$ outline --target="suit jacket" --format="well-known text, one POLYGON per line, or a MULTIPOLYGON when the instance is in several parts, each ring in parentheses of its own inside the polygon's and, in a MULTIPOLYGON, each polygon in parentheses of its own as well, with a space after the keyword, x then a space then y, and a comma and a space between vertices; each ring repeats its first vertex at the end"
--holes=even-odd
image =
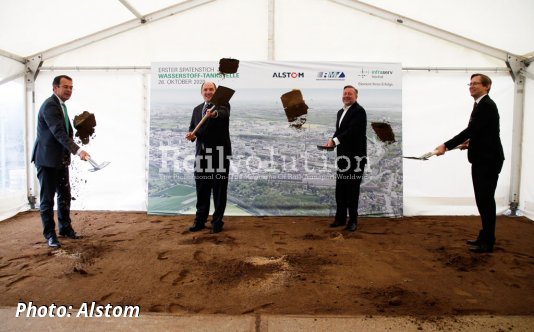
POLYGON ((480 101, 472 113, 469 122, 468 127, 451 139, 445 143, 446 149, 451 149, 464 142, 469 138, 468 158, 469 162, 474 163, 485 162, 502 163, 505 158, 500 138, 499 116, 497 107, 493 100, 486 94, 480 101))
POLYGON ((357 156, 362 158, 367 156, 367 140, 366 136, 367 122, 366 112, 362 106, 361 107, 356 101, 347 111, 340 125, 339 121, 344 110, 340 109, 337 114, 336 129, 333 137, 337 137, 340 143, 337 147, 337 155, 342 156, 353 157, 357 156))
MULTIPOLYGON (((223 146, 224 157, 231 155, 231 144, 229 130, 230 104, 219 106, 217 108, 218 116, 215 118, 209 118, 196 133, 196 155, 205 154, 205 148, 212 148, 212 154, 217 153, 217 146, 223 146)), ((189 131, 193 131, 196 126, 202 119, 202 111, 205 103, 202 103, 195 107, 193 111, 189 128, 189 131)))
POLYGON ((66 128, 63 110, 57 96, 53 95, 42 104, 38 113, 37 126, 37 134, 34 146, 31 160, 36 166, 60 168, 70 164, 70 153, 74 154, 78 151, 79 147, 73 140, 73 129, 69 119, 68 129, 66 128))

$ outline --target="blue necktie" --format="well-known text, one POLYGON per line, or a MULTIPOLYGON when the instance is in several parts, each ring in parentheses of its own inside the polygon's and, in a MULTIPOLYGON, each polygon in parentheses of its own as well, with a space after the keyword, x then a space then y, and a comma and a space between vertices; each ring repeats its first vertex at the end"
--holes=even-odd
POLYGON ((212 104, 211 106, 211 103, 206 103, 204 106, 202 113, 202 116, 203 118, 209 108, 211 108, 212 104))

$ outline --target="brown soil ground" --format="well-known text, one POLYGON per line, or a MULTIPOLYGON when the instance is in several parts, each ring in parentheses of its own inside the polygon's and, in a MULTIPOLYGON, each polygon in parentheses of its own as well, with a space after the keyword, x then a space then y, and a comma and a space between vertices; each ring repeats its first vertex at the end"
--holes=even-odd
POLYGON ((534 222, 524 218, 499 217, 497 223, 497 243, 493 254, 471 254, 464 241, 476 237, 479 225, 479 217, 445 217, 361 218, 357 233, 349 233, 328 227, 331 218, 315 217, 227 217, 224 232, 213 235, 207 230, 196 233, 187 232, 192 216, 151 216, 144 213, 120 212, 72 212, 73 226, 83 238, 77 240, 60 239, 64 247, 56 250, 49 249, 42 237, 39 212, 27 212, 0 223, 0 306, 15 306, 20 301, 33 301, 35 305, 72 305, 76 308, 83 302, 95 301, 100 304, 139 305, 144 312, 247 314, 251 313, 325 315, 369 315, 437 317, 473 314, 508 315, 534 315, 534 222))

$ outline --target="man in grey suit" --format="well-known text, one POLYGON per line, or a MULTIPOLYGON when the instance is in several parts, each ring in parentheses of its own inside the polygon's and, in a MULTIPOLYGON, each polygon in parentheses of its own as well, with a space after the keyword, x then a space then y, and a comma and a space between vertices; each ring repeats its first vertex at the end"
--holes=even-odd
POLYGON ((47 240, 49 247, 56 248, 61 247, 55 231, 54 212, 54 197, 57 192, 59 234, 73 239, 78 238, 71 225, 70 212, 71 197, 69 176, 70 154, 76 154, 83 160, 89 160, 89 154, 78 146, 73 140, 73 128, 69 119, 65 102, 71 97, 73 86, 72 79, 64 74, 53 78, 53 95, 46 99, 40 108, 37 121, 37 134, 31 161, 35 163, 37 170, 37 176, 40 183, 40 212, 44 236, 47 240))

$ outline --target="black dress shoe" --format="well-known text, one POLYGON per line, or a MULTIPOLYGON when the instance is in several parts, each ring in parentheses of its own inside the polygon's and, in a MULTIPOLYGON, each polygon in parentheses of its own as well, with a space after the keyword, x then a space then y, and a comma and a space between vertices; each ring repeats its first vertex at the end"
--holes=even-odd
POLYGON ((222 222, 219 222, 213 223, 213 226, 211 230, 210 229, 210 233, 214 234, 216 233, 220 233, 223 229, 224 222, 220 221, 222 222))
POLYGON ((72 228, 69 230, 64 232, 60 232, 59 235, 63 237, 67 237, 71 239, 79 239, 79 237, 73 229, 72 228))
POLYGON ((199 223, 195 222, 188 230, 191 232, 197 232, 205 228, 205 225, 203 223, 199 223))
POLYGON ((357 228, 357 224, 355 223, 350 223, 343 229, 347 231, 352 232, 356 231, 357 228))
POLYGON ((48 246, 52 248, 60 248, 61 246, 61 245, 58 240, 55 236, 48 238, 48 246))
POLYGON ((345 222, 341 222, 335 221, 328 226, 332 228, 336 227, 345 226, 346 223, 345 222))
POLYGON ((479 239, 475 239, 477 240, 468 240, 465 242, 469 245, 476 246, 478 246, 480 243, 479 239))
POLYGON ((470 251, 476 253, 489 253, 493 252, 493 246, 488 245, 484 244, 478 244, 480 245, 473 246, 469 248, 470 251))

